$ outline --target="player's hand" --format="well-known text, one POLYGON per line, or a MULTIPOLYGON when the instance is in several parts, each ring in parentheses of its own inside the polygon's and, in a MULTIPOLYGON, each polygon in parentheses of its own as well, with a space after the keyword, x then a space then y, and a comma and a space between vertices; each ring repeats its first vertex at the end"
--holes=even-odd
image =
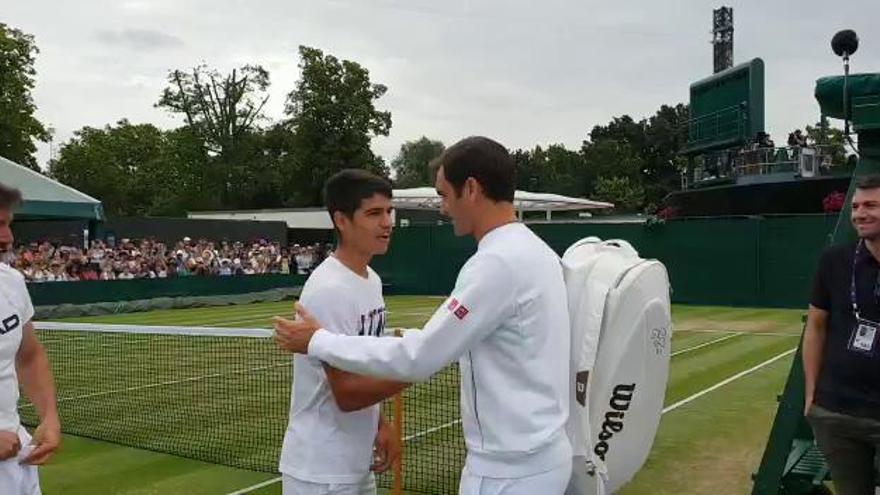
POLYGON ((273 318, 273 324, 275 331, 275 338, 276 342, 280 348, 289 352, 307 354, 308 346, 312 336, 321 326, 318 322, 299 302, 295 304, 297 320, 290 320, 277 316, 273 318))
POLYGON ((401 448, 398 437, 396 433, 396 429, 383 421, 380 424, 374 444, 374 460, 370 470, 379 473, 386 472, 401 454, 401 448))
POLYGON ((4 431, 0 431, 0 461, 4 461, 15 457, 18 453, 21 447, 20 439, 17 432, 4 431))
POLYGON ((60 446, 61 440, 61 431, 59 422, 56 420, 48 420, 42 422, 34 432, 31 443, 34 447, 33 451, 22 460, 22 464, 39 465, 45 464, 60 446))

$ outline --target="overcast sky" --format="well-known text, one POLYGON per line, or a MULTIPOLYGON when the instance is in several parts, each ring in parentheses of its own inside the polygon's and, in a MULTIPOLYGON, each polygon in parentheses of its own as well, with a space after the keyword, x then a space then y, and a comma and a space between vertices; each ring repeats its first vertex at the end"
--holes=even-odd
MULTIPOLYGON (((165 128, 179 125, 181 121, 154 107, 170 69, 191 67, 203 61, 224 71, 248 63, 262 65, 270 71, 272 86, 267 115, 280 118, 286 96, 298 78, 297 46, 305 44, 362 64, 370 71, 372 80, 390 88, 377 107, 392 111, 393 124, 390 135, 373 140, 373 148, 390 162, 403 142, 425 135, 448 144, 466 135, 483 134, 497 138, 511 149, 556 143, 578 148, 590 128, 624 112, 638 118, 652 114, 660 104, 686 102, 689 83, 711 73, 711 12, 721 3, 696 0, 613 1, 557 0, 82 0, 75 2, 52 0, 4 0, 0 21, 35 35, 39 49, 35 95, 40 121, 56 129, 56 147, 83 126, 103 126, 125 117, 134 123, 151 122, 165 128)), ((818 108, 812 95, 815 78, 843 71, 829 47, 830 37, 841 28, 854 28, 861 37, 861 49, 853 58, 853 71, 880 71, 880 0, 798 1, 749 0, 733 3, 735 24, 735 64, 760 56, 766 63, 766 126, 779 144, 790 130, 818 120, 818 108)), ((40 148, 40 162, 48 160, 48 147, 40 148)))

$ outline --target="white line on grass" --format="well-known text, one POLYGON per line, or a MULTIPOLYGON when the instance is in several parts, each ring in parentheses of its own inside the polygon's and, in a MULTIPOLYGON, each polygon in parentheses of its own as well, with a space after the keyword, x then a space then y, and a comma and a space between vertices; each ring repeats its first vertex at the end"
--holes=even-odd
POLYGON ((795 352, 797 348, 793 348, 755 366, 730 377, 716 384, 694 394, 684 399, 664 408, 662 411, 663 414, 672 411, 730 383, 757 371, 795 352))
POLYGON ((260 371, 283 366, 290 366, 290 362, 285 362, 272 365, 212 374, 193 377, 177 380, 165 381, 163 382, 124 388, 86 394, 76 396, 59 398, 57 402, 63 402, 113 394, 153 388, 164 386, 197 381, 231 375, 248 373, 256 371, 260 371))
POLYGON ((694 346, 684 349, 672 353, 670 357, 673 357, 700 349, 705 347, 725 341, 744 334, 743 332, 737 332, 717 339, 694 346))
MULTIPOLYGON (((800 333, 769 332, 757 332, 745 331, 747 332, 740 332, 747 335, 762 336, 769 336, 800 337, 800 333)), ((684 332, 689 333, 700 333, 723 334, 728 334, 732 332, 728 330, 696 329, 690 330, 677 330, 676 333, 684 332)))
MULTIPOLYGON (((419 438, 441 430, 455 425, 461 423, 461 418, 436 427, 405 437, 402 441, 407 442, 419 438)), ((282 477, 276 477, 240 490, 226 494, 229 495, 243 495, 267 486, 269 486, 281 481, 282 477)))
MULTIPOLYGON (((797 348, 793 348, 755 366, 730 377, 714 385, 692 395, 663 409, 662 414, 672 411, 730 383, 757 371, 795 352, 797 348)), ((461 422, 461 418, 447 423, 404 438, 404 442, 418 438, 455 425, 461 422)), ((282 480, 280 476, 249 487, 227 494, 228 495, 243 495, 264 487, 274 484, 282 480)), ((731 337, 738 335, 734 333, 731 337)))
POLYGON ((155 336, 147 339, 134 340, 130 341, 122 341, 114 343, 104 344, 94 344, 64 349, 69 353, 76 351, 89 350, 93 349, 97 346, 103 348, 113 348, 127 346, 131 346, 154 343, 161 338, 155 336))
POLYGON ((39 339, 41 344, 45 345, 49 344, 53 344, 61 342, 66 342, 78 340, 85 340, 87 337, 74 337, 72 338, 49 339, 43 340, 39 339))
POLYGON ((280 477, 276 477, 254 485, 232 492, 226 495, 243 495, 254 491, 274 484, 281 481, 283 479, 280 477))
POLYGON ((408 436, 404 438, 404 442, 416 439, 446 428, 453 426, 462 422, 461 418, 439 426, 434 427, 424 431, 408 436))

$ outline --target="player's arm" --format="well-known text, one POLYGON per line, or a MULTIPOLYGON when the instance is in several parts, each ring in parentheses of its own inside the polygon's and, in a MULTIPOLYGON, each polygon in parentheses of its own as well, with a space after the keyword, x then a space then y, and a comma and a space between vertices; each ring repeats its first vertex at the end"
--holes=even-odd
MULTIPOLYGON (((335 401, 340 410, 347 412, 356 411, 380 402, 402 390, 407 384, 388 381, 351 373, 337 369, 322 362, 323 367, 335 401)), ((354 335, 358 333, 356 326, 356 318, 351 316, 358 314, 349 298, 340 297, 340 293, 344 294, 348 287, 327 285, 312 290, 301 302, 314 307, 314 314, 320 319, 327 322, 334 331, 347 335, 354 335)))
POLYGON ((410 384, 359 375, 337 369, 323 362, 324 369, 337 406, 344 412, 356 411, 376 404, 400 392, 410 384))
MULTIPOLYGON (((402 338, 369 338, 339 335, 320 329, 311 336, 307 348, 309 354, 337 368, 355 373, 408 382, 426 380, 487 336, 515 311, 513 302, 514 282, 512 272, 501 259, 493 256, 482 256, 477 263, 469 263, 462 271, 455 290, 449 300, 435 312, 422 331, 409 332, 402 338)), ((276 326, 284 341, 283 321, 276 326)))
POLYGON ((805 415, 814 401, 816 385, 822 365, 822 359, 827 333, 828 312, 810 304, 808 312, 802 347, 802 357, 805 381, 805 415))
POLYGON ((43 464, 58 448, 61 440, 60 425, 56 401, 55 387, 46 351, 37 339, 32 322, 28 322, 23 328, 22 341, 16 356, 16 363, 19 381, 25 395, 35 406, 41 421, 33 436, 34 449, 23 462, 30 464, 43 464))

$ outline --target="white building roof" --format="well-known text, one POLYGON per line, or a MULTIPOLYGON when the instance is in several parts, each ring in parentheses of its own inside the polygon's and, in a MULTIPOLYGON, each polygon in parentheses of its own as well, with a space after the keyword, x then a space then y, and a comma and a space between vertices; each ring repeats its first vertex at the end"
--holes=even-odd
MULTIPOLYGON (((546 193, 538 193, 516 190, 514 198, 514 207, 520 211, 553 211, 599 209, 613 208, 614 204, 610 203, 546 193)), ((440 198, 435 189, 430 187, 419 187, 407 189, 396 189, 393 193, 393 202, 396 209, 439 209, 440 203, 440 198)))

